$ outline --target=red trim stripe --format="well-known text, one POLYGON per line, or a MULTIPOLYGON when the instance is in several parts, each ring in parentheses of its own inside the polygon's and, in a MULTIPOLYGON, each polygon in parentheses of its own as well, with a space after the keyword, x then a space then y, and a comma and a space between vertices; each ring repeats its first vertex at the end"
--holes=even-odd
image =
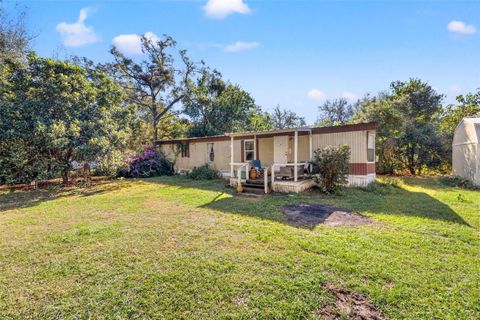
POLYGON ((349 174, 354 175, 366 175, 368 174, 375 173, 375 163, 350 163, 349 166, 349 174))

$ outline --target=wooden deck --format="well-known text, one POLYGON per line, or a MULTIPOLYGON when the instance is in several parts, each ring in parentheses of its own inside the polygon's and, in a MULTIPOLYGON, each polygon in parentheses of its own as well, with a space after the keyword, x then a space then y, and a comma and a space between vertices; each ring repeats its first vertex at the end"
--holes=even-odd
MULTIPOLYGON (((269 191, 284 193, 297 193, 302 192, 311 188, 315 185, 314 180, 309 178, 306 178, 296 181, 290 180, 275 180, 272 185, 271 182, 269 191)), ((237 188, 238 179, 236 178, 230 178, 230 186, 237 188)), ((242 184, 246 183, 246 180, 242 179, 242 184)), ((270 179, 268 180, 270 183, 270 179)))

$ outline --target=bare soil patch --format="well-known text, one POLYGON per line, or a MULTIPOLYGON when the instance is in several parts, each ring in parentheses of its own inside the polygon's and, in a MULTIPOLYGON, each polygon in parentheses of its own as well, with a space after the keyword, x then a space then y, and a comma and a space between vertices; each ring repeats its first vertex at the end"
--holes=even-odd
POLYGON ((301 204, 299 205, 287 205, 282 208, 282 213, 286 216, 288 221, 296 225, 307 227, 312 227, 319 224, 335 227, 342 226, 353 226, 373 223, 370 219, 358 213, 352 212, 345 209, 321 204, 301 204))
POLYGON ((317 312, 317 315, 327 320, 340 319, 365 320, 383 320, 384 318, 376 307, 365 297, 361 294, 351 292, 343 289, 337 288, 329 284, 324 287, 334 294, 335 300, 317 312))

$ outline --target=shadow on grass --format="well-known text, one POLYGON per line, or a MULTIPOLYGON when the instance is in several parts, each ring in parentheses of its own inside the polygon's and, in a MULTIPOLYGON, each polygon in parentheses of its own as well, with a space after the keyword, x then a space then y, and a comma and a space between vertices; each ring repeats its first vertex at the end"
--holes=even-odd
MULTIPOLYGON (((386 186, 380 186, 381 192, 371 192, 356 188, 347 188, 341 194, 333 195, 325 195, 315 191, 298 194, 272 194, 253 198, 237 195, 233 189, 226 187, 226 181, 196 181, 183 177, 176 176, 135 180, 149 184, 159 184, 172 187, 182 191, 175 195, 175 201, 180 203, 184 202, 185 193, 195 189, 211 191, 213 195, 205 194, 197 202, 194 196, 190 203, 200 208, 212 209, 227 213, 236 214, 279 222, 291 225, 280 211, 284 205, 307 204, 324 204, 362 213, 367 212, 373 215, 377 214, 418 217, 451 222, 469 226, 466 221, 447 205, 423 192, 413 192, 400 188, 394 188, 386 186)), ((0 212, 34 206, 43 202, 70 196, 87 197, 105 193, 134 185, 134 180, 128 180, 121 183, 113 183, 103 182, 91 187, 76 188, 72 190, 60 188, 42 189, 32 191, 0 192, 0 212)), ((425 180, 418 181, 410 177, 406 183, 411 185, 420 184, 425 188, 436 189, 442 187, 438 182, 425 180)))
POLYGON ((118 189, 118 186, 112 184, 108 184, 108 181, 98 181, 90 186, 75 186, 61 187, 60 185, 50 186, 47 188, 41 188, 34 190, 19 190, 15 191, 6 189, 2 192, 0 192, 0 213, 9 210, 25 208, 35 206, 43 202, 54 200, 71 196, 83 197, 87 197, 111 191, 118 189))
MULTIPOLYGON (((227 183, 216 181, 195 181, 182 177, 164 177, 156 179, 145 179, 146 183, 157 183, 183 189, 199 189, 217 192, 208 203, 199 204, 199 207, 212 209, 224 212, 271 220, 292 225, 280 211, 284 205, 307 204, 322 204, 334 206, 357 212, 367 212, 373 215, 377 214, 418 217, 444 221, 470 226, 467 222, 446 204, 423 192, 413 192, 402 188, 379 184, 380 189, 375 192, 369 191, 359 188, 347 188, 339 194, 333 195, 325 195, 315 190, 299 194, 272 194, 253 198, 235 194, 235 190, 225 187, 227 183), (227 193, 231 196, 223 196, 227 193)), ((422 181, 418 183, 427 188, 432 187, 432 182, 422 181)), ((442 187, 435 180, 434 188, 442 187)), ((406 183, 411 184, 411 178, 406 183)), ((309 226, 310 230, 316 226, 309 226)))

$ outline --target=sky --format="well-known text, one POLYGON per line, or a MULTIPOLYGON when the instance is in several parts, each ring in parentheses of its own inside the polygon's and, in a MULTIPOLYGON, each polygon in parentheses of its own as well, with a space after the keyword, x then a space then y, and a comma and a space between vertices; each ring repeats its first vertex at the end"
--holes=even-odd
MULTIPOLYGON (((143 1, 21 1, 26 8, 28 29, 36 35, 32 45, 39 55, 48 57, 65 58, 74 55, 85 56, 97 62, 111 61, 109 50, 114 43, 125 54, 137 59, 141 57, 139 49, 139 34, 154 38, 167 34, 176 40, 179 48, 185 49, 194 61, 204 60, 208 65, 219 70, 225 78, 247 90, 264 110, 270 111, 277 105, 290 109, 305 117, 309 125, 317 119, 319 105, 327 99, 344 97, 352 101, 365 95, 387 90, 392 81, 419 78, 429 83, 439 92, 446 95, 445 103, 453 103, 456 95, 473 91, 480 86, 480 1, 343 1, 261 0, 143 1)), ((13 10, 14 3, 6 1, 7 12, 13 10)))

